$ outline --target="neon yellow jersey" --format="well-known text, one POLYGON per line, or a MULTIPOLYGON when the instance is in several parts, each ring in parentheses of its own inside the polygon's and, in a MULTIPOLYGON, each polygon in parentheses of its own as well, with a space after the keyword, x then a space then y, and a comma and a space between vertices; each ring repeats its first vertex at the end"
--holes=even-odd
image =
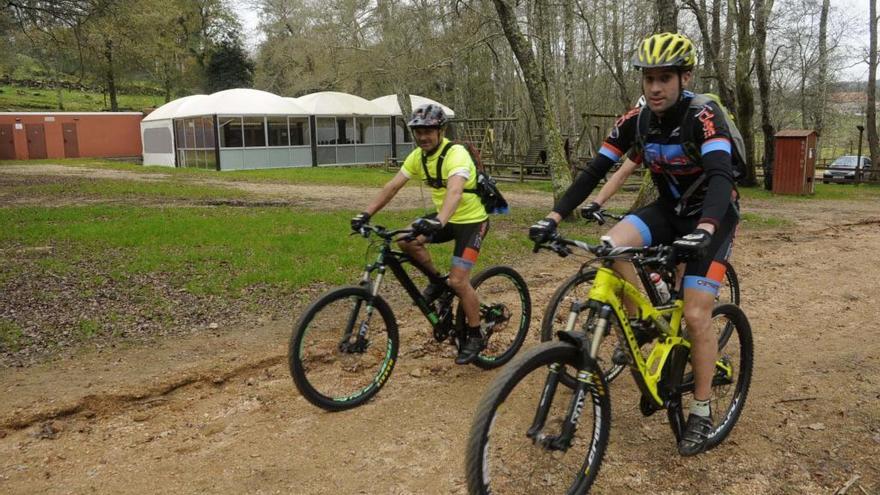
MULTIPOLYGON (((441 173, 444 185, 450 176, 460 175, 466 178, 464 189, 476 189, 477 170, 468 152, 463 146, 455 145, 449 149, 443 161, 441 173)), ((465 224, 481 222, 486 220, 488 216, 482 202, 477 194, 465 192, 448 223, 465 224)), ((407 156, 400 171, 408 178, 422 181, 426 180, 422 164, 422 150, 417 147, 407 156)), ((433 180, 436 172, 437 161, 442 150, 450 140, 444 138, 435 152, 427 158, 427 170, 433 180)), ((438 212, 441 208, 447 192, 445 187, 437 189, 431 187, 432 193, 432 200, 438 212)))

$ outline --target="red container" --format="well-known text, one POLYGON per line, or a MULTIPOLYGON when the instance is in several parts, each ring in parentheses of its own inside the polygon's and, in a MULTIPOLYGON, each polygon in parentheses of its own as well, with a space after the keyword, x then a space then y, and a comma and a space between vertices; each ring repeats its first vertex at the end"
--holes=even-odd
POLYGON ((778 132, 775 136, 775 162, 773 170, 773 193, 780 194, 806 195, 814 193, 815 166, 817 157, 817 135, 815 131, 790 129, 778 132))
POLYGON ((140 126, 143 114, 139 112, 85 112, 81 113, 67 112, 39 113, 23 112, 0 112, 0 160, 9 159, 73 158, 80 157, 139 157, 142 153, 140 126))

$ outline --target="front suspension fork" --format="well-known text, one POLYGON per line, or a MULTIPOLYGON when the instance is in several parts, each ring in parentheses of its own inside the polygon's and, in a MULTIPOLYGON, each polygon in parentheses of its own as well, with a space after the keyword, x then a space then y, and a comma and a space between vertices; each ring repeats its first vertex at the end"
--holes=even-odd
POLYGON ((343 336, 339 344, 340 350, 345 351, 363 352, 366 348, 369 342, 367 336, 369 329, 369 325, 375 308, 372 303, 373 298, 377 297, 384 275, 384 269, 380 268, 375 280, 371 281, 369 271, 365 271, 360 285, 370 292, 371 298, 366 300, 367 305, 365 317, 358 326, 356 339, 353 343, 351 340, 354 334, 354 330, 361 307, 365 300, 359 298, 353 307, 348 319, 343 336))

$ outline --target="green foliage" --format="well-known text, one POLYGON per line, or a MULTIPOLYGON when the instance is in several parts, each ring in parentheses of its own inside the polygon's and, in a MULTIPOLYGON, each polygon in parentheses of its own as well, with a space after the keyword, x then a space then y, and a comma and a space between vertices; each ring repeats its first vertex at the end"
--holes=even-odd
POLYGON ((208 93, 234 88, 247 87, 252 87, 255 65, 250 59, 245 51, 240 38, 236 33, 232 33, 220 42, 211 50, 205 72, 205 86, 208 93))
MULTIPOLYGON (((0 85, 0 111, 58 111, 58 91, 54 89, 39 89, 4 85, 0 85)), ((105 101, 104 95, 100 93, 62 89, 62 98, 65 111, 103 111, 109 109, 109 101, 105 101)), ((120 110, 141 111, 150 108, 154 108, 164 104, 164 98, 160 96, 132 95, 120 94, 118 98, 120 110)))

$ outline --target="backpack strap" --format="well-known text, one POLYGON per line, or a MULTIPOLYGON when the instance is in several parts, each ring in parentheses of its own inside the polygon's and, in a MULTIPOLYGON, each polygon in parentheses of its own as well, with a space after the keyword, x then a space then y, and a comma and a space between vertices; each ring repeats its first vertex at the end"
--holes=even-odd
POLYGON ((423 152, 421 156, 423 171, 425 175, 426 181, 431 187, 438 189, 443 187, 443 182, 441 174, 442 172, 442 165, 446 155, 449 150, 455 143, 448 142, 441 151, 437 161, 436 172, 436 176, 432 179, 428 172, 427 165, 427 155, 423 152))
POLYGON ((646 141, 650 125, 650 110, 646 104, 641 109, 637 117, 637 121, 636 140, 643 158, 645 153, 646 141))

